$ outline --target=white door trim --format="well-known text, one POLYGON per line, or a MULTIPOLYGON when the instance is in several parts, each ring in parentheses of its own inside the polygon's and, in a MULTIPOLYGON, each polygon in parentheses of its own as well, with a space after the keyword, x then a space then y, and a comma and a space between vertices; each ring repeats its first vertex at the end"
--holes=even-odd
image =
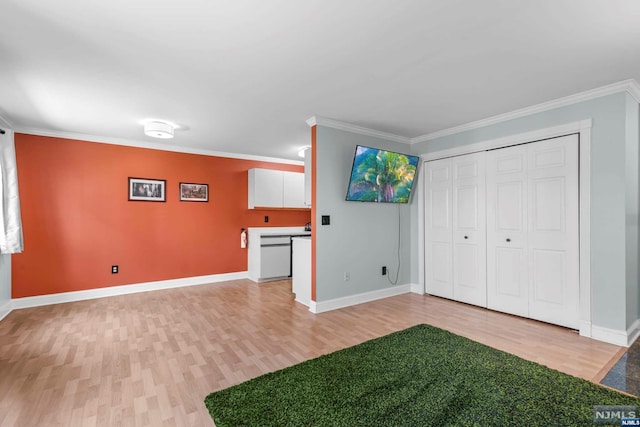
MULTIPOLYGON (((580 335, 592 338, 591 307, 590 252, 590 197, 591 137, 592 119, 583 120, 494 139, 482 141, 458 147, 426 153, 420 155, 423 162, 485 150, 505 147, 538 140, 552 138, 574 133, 579 133, 579 199, 580 217, 579 221, 580 239, 579 245, 580 263, 580 335)), ((418 251, 420 280, 424 294, 425 272, 424 258, 425 250, 424 220, 425 216, 424 202, 425 176, 419 181, 422 188, 418 192, 418 232, 419 240, 418 251)))

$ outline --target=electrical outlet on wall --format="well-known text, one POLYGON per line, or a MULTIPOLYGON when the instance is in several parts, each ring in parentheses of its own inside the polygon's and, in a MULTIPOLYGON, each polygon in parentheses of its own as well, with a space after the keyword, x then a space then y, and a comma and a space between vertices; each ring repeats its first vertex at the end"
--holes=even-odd
POLYGON ((344 281, 349 281, 350 279, 350 272, 344 272, 344 281))
POLYGON ((117 274, 119 270, 119 269, 118 265, 112 265, 111 269, 111 273, 113 274, 117 274))
POLYGON ((382 275, 386 275, 387 273, 387 268, 386 266, 382 266, 382 275))

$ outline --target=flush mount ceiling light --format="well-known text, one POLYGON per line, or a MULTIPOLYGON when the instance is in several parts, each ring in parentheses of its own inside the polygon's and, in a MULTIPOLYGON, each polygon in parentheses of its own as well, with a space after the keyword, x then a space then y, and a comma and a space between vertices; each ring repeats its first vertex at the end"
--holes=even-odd
POLYGON ((161 121, 149 121, 144 124, 144 131, 145 135, 156 138, 167 139, 173 138, 174 134, 174 126, 169 123, 161 121))

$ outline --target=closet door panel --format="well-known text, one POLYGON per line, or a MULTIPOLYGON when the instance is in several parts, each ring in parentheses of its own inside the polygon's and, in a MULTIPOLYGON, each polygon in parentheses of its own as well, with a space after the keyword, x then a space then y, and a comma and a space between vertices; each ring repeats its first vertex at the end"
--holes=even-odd
POLYGON ((495 182, 495 204, 500 208, 495 210, 495 231, 506 233, 511 232, 522 232, 525 228, 523 221, 524 217, 522 214, 525 204, 524 198, 526 182, 519 178, 509 181, 495 182))
POLYGON ((517 267, 521 264, 524 257, 522 249, 515 248, 507 248, 501 247, 495 249, 495 294, 514 298, 518 300, 527 298, 526 289, 522 286, 522 282, 526 282, 526 278, 522 277, 522 271, 517 267))
POLYGON ((453 277, 452 216, 452 172, 450 158, 425 163, 425 172, 425 285, 427 294, 448 298, 453 298, 453 277))
POLYGON ((485 152, 471 154, 452 158, 453 183, 453 299, 463 302, 486 307, 486 244, 485 171, 485 152))
POLYGON ((528 276, 527 253, 527 205, 526 148, 521 145, 487 152, 486 172, 487 190, 487 306, 491 309, 528 317, 528 276))
POLYGON ((529 317, 536 319, 573 328, 579 328, 579 242, 578 135, 570 135, 564 137, 528 144, 529 173, 530 189, 529 202, 530 208, 528 249, 529 257, 529 317))

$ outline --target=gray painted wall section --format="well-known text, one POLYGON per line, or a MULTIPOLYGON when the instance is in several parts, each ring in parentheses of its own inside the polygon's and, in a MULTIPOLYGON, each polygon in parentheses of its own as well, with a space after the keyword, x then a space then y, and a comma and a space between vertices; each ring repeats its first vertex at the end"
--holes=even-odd
POLYGON ((627 96, 626 102, 627 106, 626 127, 626 186, 627 192, 626 197, 626 271, 626 321, 628 329, 639 316, 638 309, 638 283, 640 278, 638 261, 639 249, 638 233, 639 209, 639 196, 638 192, 640 148, 639 121, 639 106, 631 96, 627 96))
MULTIPOLYGON (((626 162, 627 150, 631 149, 632 136, 628 127, 630 117, 633 113, 628 110, 635 101, 629 102, 630 96, 624 92, 603 97, 556 109, 416 144, 411 147, 411 152, 419 155, 446 149, 591 118, 593 122, 591 156, 591 270, 592 292, 592 324, 616 330, 626 330, 638 310, 638 298, 627 299, 629 295, 628 286, 633 288, 631 276, 627 267, 631 262, 632 251, 627 251, 627 227, 637 226, 637 219, 627 219, 627 205, 628 193, 638 193, 637 180, 632 183, 628 180, 634 178, 632 171, 627 177, 627 169, 637 168, 637 152, 631 153, 631 167, 626 162)), ((418 272, 418 263, 413 263, 411 271, 411 282, 423 283, 418 272)), ((418 253, 418 237, 412 239, 411 253, 418 253)), ((412 223, 411 235, 417 235, 418 228, 417 223, 412 223)), ((418 217, 418 210, 414 204, 411 215, 418 217)), ((637 258, 632 262, 637 267, 637 258)))
MULTIPOLYGON (((638 143, 640 146, 640 108, 639 106, 638 111, 639 109, 637 118, 638 122, 638 143)), ((640 314, 640 289, 639 290, 637 294, 637 303, 638 311, 640 314)), ((640 281, 640 260, 637 260, 639 274, 639 278, 638 280, 640 281)), ((640 172, 638 178, 638 183, 637 183, 640 193, 640 172)), ((638 240, 639 249, 640 251, 640 230, 639 233, 638 240)), ((638 161, 640 164, 640 150, 639 148, 638 157, 638 161)), ((638 287, 640 288, 640 284, 640 283, 638 283, 638 287)), ((639 219, 639 224, 640 222, 640 217, 639 219)), ((639 199, 639 203, 640 205, 640 201, 639 199)), ((640 195, 639 198, 640 200, 640 195)))
POLYGON ((0 257, 0 309, 1 309, 11 302, 11 255, 7 254, 1 254, 0 257))
POLYGON ((409 234, 411 230, 411 210, 409 205, 345 202, 345 197, 356 144, 408 153, 409 145, 325 127, 318 125, 316 137, 316 228, 314 232, 316 240, 316 301, 320 302, 338 298, 392 287, 386 276, 381 276, 381 266, 387 266, 392 280, 396 276, 398 269, 397 253, 398 245, 398 214, 401 222, 400 242, 401 266, 397 285, 410 283, 410 251, 409 234), (321 226, 321 215, 331 215, 331 226, 321 226), (350 281, 344 281, 344 272, 350 272, 350 281))

